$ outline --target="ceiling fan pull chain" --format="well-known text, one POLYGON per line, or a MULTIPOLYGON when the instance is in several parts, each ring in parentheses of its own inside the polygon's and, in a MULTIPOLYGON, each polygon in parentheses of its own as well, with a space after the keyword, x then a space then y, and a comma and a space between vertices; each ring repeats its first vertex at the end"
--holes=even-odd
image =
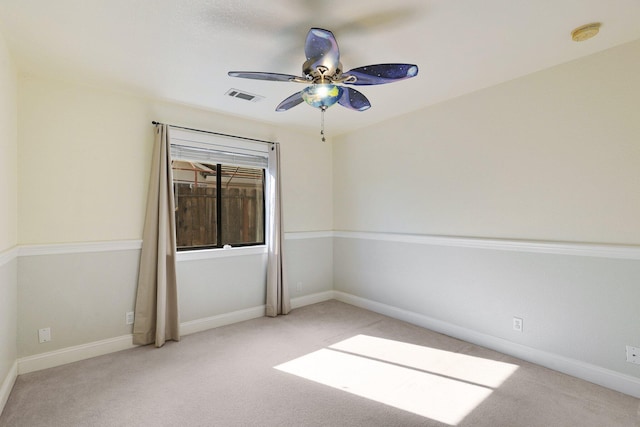
POLYGON ((321 137, 322 142, 325 142, 326 140, 324 134, 324 116, 326 109, 326 107, 322 107, 324 108, 321 108, 321 132, 320 132, 322 139, 321 137))

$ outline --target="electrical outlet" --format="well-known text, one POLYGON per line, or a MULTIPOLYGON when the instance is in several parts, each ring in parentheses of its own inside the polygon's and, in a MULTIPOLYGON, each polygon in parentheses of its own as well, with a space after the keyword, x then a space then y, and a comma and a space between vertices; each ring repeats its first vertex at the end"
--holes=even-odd
POLYGON ((513 317, 513 330, 520 332, 523 332, 523 318, 513 317))
POLYGON ((125 316, 126 324, 128 325, 132 325, 134 322, 134 312, 127 312, 125 316))
POLYGON ((627 362, 638 364, 640 364, 640 348, 635 347, 628 345, 626 347, 626 352, 627 362))
POLYGON ((39 343, 43 343, 51 341, 51 331, 49 327, 46 328, 38 329, 38 333, 39 343))
POLYGON ((296 290, 298 293, 302 292, 302 282, 300 281, 296 283, 296 290))

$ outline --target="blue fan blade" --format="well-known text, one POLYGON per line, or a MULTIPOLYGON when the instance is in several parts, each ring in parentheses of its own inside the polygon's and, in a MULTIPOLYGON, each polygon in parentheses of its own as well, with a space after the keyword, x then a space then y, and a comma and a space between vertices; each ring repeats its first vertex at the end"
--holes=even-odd
POLYGON ((356 76, 356 82, 345 82, 345 84, 360 85, 374 85, 390 83, 408 78, 415 77, 418 73, 418 66, 411 64, 376 64, 355 68, 343 74, 343 76, 356 76))
POLYGON ((308 33, 305 44, 305 53, 307 61, 311 60, 318 65, 324 65, 331 69, 335 68, 339 62, 340 56, 338 45, 332 32, 324 29, 316 28, 311 28, 308 33))
POLYGON ((276 111, 281 112, 286 111, 289 109, 294 107, 303 102, 302 91, 300 91, 290 96, 284 100, 276 107, 276 111))
POLYGON ((339 104, 347 108, 358 111, 364 111, 370 108, 372 106, 368 100, 363 94, 356 90, 348 87, 342 87, 343 91, 342 95, 338 101, 339 104))
POLYGON ((232 71, 227 74, 232 77, 236 77, 250 79, 289 82, 299 77, 292 75, 275 73, 263 72, 250 72, 236 71, 232 71))

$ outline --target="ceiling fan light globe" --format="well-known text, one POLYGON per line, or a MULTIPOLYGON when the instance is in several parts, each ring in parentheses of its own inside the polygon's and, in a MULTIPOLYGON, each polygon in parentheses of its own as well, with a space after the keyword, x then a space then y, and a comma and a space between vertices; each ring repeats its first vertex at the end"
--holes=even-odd
POLYGON ((342 87, 331 84, 316 84, 305 88, 302 92, 302 99, 308 104, 313 107, 321 109, 325 109, 337 103, 342 95, 343 91, 342 87))

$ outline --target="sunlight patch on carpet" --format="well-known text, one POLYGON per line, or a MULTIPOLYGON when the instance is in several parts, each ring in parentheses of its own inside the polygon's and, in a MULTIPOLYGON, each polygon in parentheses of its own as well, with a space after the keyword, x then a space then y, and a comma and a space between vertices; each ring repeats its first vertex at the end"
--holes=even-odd
POLYGON ((517 365, 391 340, 364 335, 358 335, 341 342, 277 366, 278 370, 298 376, 450 425, 457 425, 511 375, 518 369, 517 365))

